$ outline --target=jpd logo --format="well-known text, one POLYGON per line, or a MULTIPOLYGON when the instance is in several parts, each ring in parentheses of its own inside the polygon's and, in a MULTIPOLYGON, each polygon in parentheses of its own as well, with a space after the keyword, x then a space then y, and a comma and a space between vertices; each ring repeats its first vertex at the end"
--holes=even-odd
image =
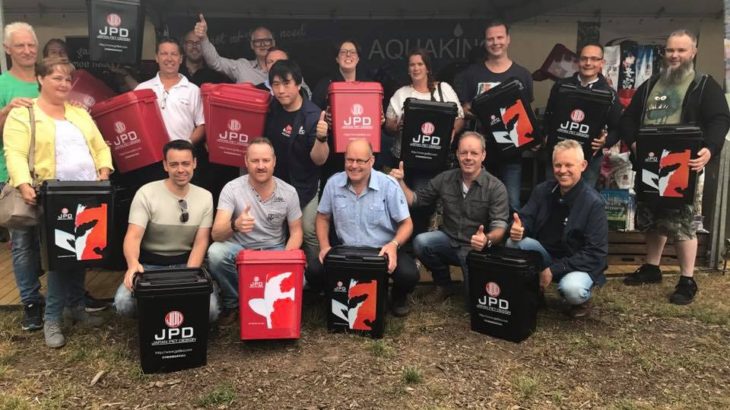
POLYGON ((121 24, 121 18, 118 14, 112 13, 108 15, 107 14, 106 21, 109 26, 115 27, 119 27, 121 24))
POLYGON ((578 123, 582 122, 585 118, 585 114, 582 110, 578 109, 576 109, 571 112, 570 117, 572 121, 578 123))
POLYGON ((495 298, 499 296, 501 292, 501 289, 497 283, 494 282, 490 282, 486 284, 485 289, 487 294, 492 297, 495 298))
POLYGON ((429 122, 426 122, 422 124, 421 129, 422 134, 427 135, 425 136, 430 136, 434 133, 435 129, 435 127, 433 123, 429 122))
POLYGON ((120 134, 125 132, 126 130, 126 126, 123 122, 119 121, 118 121, 114 123, 114 128, 116 132, 116 133, 120 134))
POLYGON ((351 109, 351 114, 354 116, 359 116, 363 114, 364 112, 364 107, 360 104, 354 104, 351 109))
POLYGON ((241 128, 242 127, 240 121, 239 121, 235 119, 230 119, 228 123, 228 129, 232 131, 239 131, 241 128))
POLYGON ((177 328, 181 326, 184 322, 184 318, 183 314, 179 311, 171 311, 166 314, 164 320, 166 325, 171 328, 177 328))

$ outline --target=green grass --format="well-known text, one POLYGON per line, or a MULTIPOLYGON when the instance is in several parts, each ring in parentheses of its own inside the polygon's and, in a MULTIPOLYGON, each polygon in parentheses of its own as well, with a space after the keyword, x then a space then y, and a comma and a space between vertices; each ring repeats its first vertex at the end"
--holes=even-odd
POLYGON ((529 400, 534 397, 538 390, 539 384, 537 378, 523 374, 519 374, 513 378, 512 383, 522 400, 529 400))
POLYGON ((420 369, 416 367, 406 367, 403 371, 403 379, 406 384, 419 384, 423 382, 423 375, 420 369))
POLYGON ((369 347, 371 352, 375 357, 387 358, 393 356, 393 348, 388 345, 384 340, 380 339, 381 340, 376 340, 372 341, 369 347))
POLYGON ((202 396, 197 400, 196 405, 203 407, 207 407, 230 406, 236 400, 236 392, 230 384, 224 384, 215 388, 208 393, 202 396))

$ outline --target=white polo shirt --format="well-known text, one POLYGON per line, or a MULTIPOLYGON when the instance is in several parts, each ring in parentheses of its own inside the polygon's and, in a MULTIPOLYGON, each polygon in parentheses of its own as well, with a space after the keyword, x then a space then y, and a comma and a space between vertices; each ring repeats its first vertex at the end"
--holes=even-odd
POLYGON ((155 77, 138 85, 135 90, 144 89, 150 89, 155 92, 165 126, 171 140, 182 139, 189 141, 193 130, 197 126, 205 124, 203 112, 203 107, 199 88, 188 80, 185 76, 178 74, 180 78, 179 82, 166 91, 159 77, 159 72, 155 77))

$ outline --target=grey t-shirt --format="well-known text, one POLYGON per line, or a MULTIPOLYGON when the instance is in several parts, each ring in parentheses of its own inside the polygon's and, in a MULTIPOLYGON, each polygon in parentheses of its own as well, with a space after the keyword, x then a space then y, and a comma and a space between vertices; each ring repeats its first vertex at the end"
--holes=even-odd
POLYGON ((285 244, 286 238, 286 224, 300 219, 302 215, 296 190, 290 185, 278 178, 273 177, 276 185, 273 195, 264 202, 249 183, 249 175, 244 175, 227 183, 221 192, 217 209, 232 212, 232 219, 236 219, 243 211, 247 205, 251 206, 250 214, 255 220, 253 231, 247 233, 235 232, 231 240, 242 245, 247 249, 260 248, 266 248, 285 244))

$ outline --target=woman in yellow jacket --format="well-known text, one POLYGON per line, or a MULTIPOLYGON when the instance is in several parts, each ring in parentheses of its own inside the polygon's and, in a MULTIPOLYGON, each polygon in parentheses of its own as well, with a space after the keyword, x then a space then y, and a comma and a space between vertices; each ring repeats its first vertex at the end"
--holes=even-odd
MULTIPOLYGON (((85 110, 68 104, 68 99, 71 88, 71 75, 74 68, 65 58, 51 57, 43 60, 36 68, 40 91, 39 99, 34 100, 32 108, 35 120, 35 138, 34 177, 30 173, 28 164, 31 136, 30 111, 26 108, 15 108, 8 114, 3 133, 5 157, 11 184, 19 189, 26 203, 36 205, 36 193, 32 185, 50 179, 77 181, 107 180, 113 170, 110 150, 90 116, 85 110)), ((85 270, 80 269, 67 272, 49 271, 44 328, 45 341, 49 347, 60 348, 66 343, 60 327, 64 307, 69 307, 73 321, 93 325, 101 325, 101 318, 90 316, 85 310, 83 305, 85 270)), ((38 239, 23 241, 18 245, 32 247, 38 239)))

